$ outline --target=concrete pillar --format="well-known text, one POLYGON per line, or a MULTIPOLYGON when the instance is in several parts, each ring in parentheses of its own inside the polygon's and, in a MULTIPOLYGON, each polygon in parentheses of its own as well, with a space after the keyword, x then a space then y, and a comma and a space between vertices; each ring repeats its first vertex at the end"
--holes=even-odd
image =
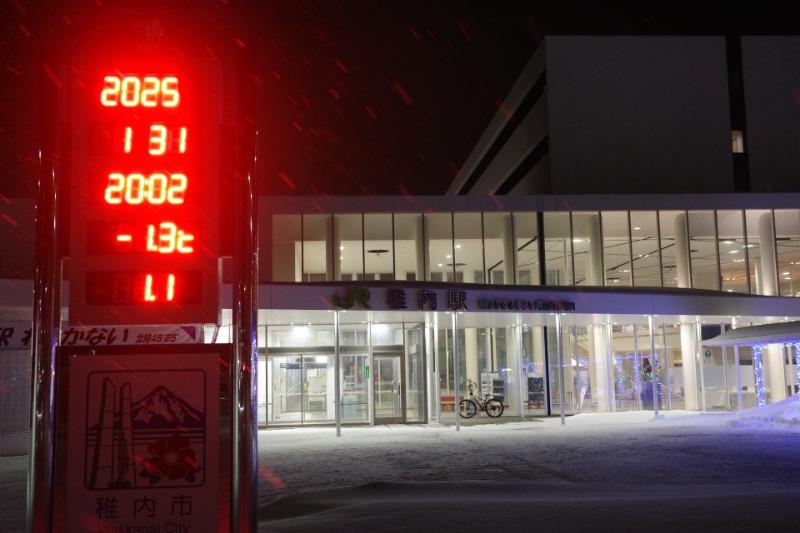
MULTIPOLYGON (((333 224, 332 238, 332 243, 331 247, 333 256, 333 281, 341 281, 341 258, 342 254, 341 245, 341 229, 340 224, 333 224)), ((331 242, 331 238, 327 238, 328 242, 331 242)), ((331 272, 329 272, 327 277, 329 278, 331 272)))
POLYGON ((303 280, 302 261, 303 257, 302 252, 303 243, 300 241, 295 242, 294 251, 294 272, 295 282, 302 282, 303 280))
POLYGON ((427 281, 429 278, 429 262, 428 253, 430 242, 429 233, 424 231, 424 222, 423 217, 421 214, 416 222, 414 230, 416 254, 416 281, 427 281))
POLYGON ((334 271, 338 271, 340 262, 339 257, 338 242, 334 251, 333 247, 334 241, 332 221, 332 216, 327 216, 325 224, 325 263, 326 281, 332 281, 337 278, 334 277, 334 271))
POLYGON ((756 285, 754 294, 762 295, 764 294, 762 270, 760 260, 753 261, 756 285))
POLYGON ((599 219, 599 215, 592 215, 588 217, 587 237, 589 244, 589 258, 587 267, 586 278, 587 284, 593 286, 604 286, 603 255, 602 243, 599 219))
POLYGON ((613 387, 608 378, 609 373, 607 347, 605 331, 605 325, 594 325, 589 327, 589 341, 590 345, 589 362, 589 375, 593 408, 598 412, 606 412, 610 411, 610 391, 613 387))
POLYGON ((762 290, 759 294, 773 296, 778 295, 777 264, 775 246, 775 236, 772 212, 767 212, 760 216, 758 222, 758 227, 760 251, 761 279, 762 290))
POLYGON ((765 389, 770 391, 770 394, 768 403, 774 403, 787 398, 786 387, 784 355, 783 344, 771 344, 764 347, 762 351, 762 359, 767 371, 765 377, 765 389))
POLYGON ((675 245, 677 286, 681 288, 691 288, 689 247, 687 229, 687 219, 685 213, 679 213, 674 220, 675 245))
POLYGON ((515 248, 510 214, 503 217, 502 233, 503 251, 503 284, 508 285, 512 285, 516 283, 515 268, 515 248))
POLYGON ((700 410, 699 395, 699 388, 698 363, 695 338, 695 328, 694 324, 680 324, 680 337, 682 357, 682 368, 681 368, 683 380, 685 407, 686 410, 700 410))
MULTIPOLYGON (((478 346, 477 348, 478 339, 477 328, 464 328, 465 336, 465 344, 463 352, 465 354, 466 372, 466 378, 472 380, 476 385, 475 393, 477 396, 480 392, 480 379, 477 358, 478 360, 478 346)), ((469 283, 474 282, 474 271, 470 270, 463 271, 464 282, 469 283)))

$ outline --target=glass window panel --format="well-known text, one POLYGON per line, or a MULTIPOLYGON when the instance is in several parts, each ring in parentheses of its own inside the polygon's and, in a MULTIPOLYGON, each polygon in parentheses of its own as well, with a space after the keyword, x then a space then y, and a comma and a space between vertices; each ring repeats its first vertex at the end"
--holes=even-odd
MULTIPOLYGON (((685 211, 660 211, 658 214, 659 218, 660 240, 662 268, 663 282, 665 287, 680 287, 678 276, 677 257, 676 223, 679 217, 685 216, 685 211)), ((634 260, 640 259, 642 256, 634 254, 634 260)), ((681 237, 681 242, 684 242, 685 237, 681 237)), ((688 289, 688 283, 684 286, 688 289)))
POLYGON ((494 284, 513 284, 513 247, 511 221, 511 215, 507 213, 484 213, 484 250, 487 275, 487 283, 494 284))
MULTIPOLYGON (((770 211, 766 210, 747 210, 745 214, 747 242, 745 243, 751 287, 751 293, 756 294, 765 294, 762 269, 761 264, 761 248, 766 244, 761 242, 759 235, 759 223, 763 217, 764 223, 769 223, 770 211)), ((767 246, 772 246, 772 243, 766 243, 767 246)), ((770 273, 773 277, 775 273, 770 273)))
POLYGON ((545 284, 555 286, 573 285, 572 256, 572 245, 570 233, 570 226, 569 213, 544 213, 544 230, 545 240, 544 244, 545 252, 545 269, 546 277, 545 284))
MULTIPOLYGON (((586 335, 586 329, 574 326, 562 326, 561 330, 562 336, 564 384, 563 396, 564 400, 564 412, 570 414, 579 413, 582 406, 582 399, 587 398, 589 384, 586 335)), ((562 394, 558 350, 558 337, 556 328, 550 327, 544 329, 548 337, 549 362, 550 366, 549 377, 549 395, 552 414, 559 414, 561 410, 561 402, 562 394)))
POLYGON ((428 243, 430 281, 443 281, 454 282, 453 265, 453 248, 452 217, 451 213, 433 213, 424 215, 426 236, 428 243))
POLYGON ((452 262, 460 279, 467 283, 485 283, 483 251, 482 218, 480 213, 454 213, 455 258, 452 262))
POLYGON ((778 280, 781 296, 791 296, 800 295, 800 212, 796 209, 789 210, 774 210, 777 258, 778 280))
POLYGON ((362 214, 336 214, 334 218, 334 249, 338 249, 338 255, 334 261, 335 269, 335 280, 359 280, 364 279, 364 265, 362 231, 362 214))
POLYGON ((424 245, 422 235, 422 214, 395 214, 394 219, 394 238, 395 278, 399 280, 407 280, 411 281, 424 279, 424 245))
POLYGON ((342 354, 340 371, 341 379, 341 400, 342 422, 347 423, 364 423, 368 422, 369 411, 368 406, 368 367, 369 361, 367 355, 352 355, 342 354))
POLYGON ((385 280, 394 280, 394 248, 392 240, 392 214, 364 214, 364 221, 365 273, 368 279, 385 280))
POLYGON ((572 213, 572 237, 573 257, 575 276, 575 285, 583 285, 602 286, 604 281, 603 270, 603 252, 600 228, 600 218, 598 213, 572 213))
POLYGON ((406 422, 425 422, 425 371, 424 344, 425 328, 423 324, 406 325, 406 362, 405 366, 406 402, 406 422))
POLYGON ((403 344, 403 332, 402 325, 398 324, 388 324, 376 323, 372 325, 372 339, 373 347, 380 350, 380 347, 395 347, 403 344))
POLYGON ((716 223, 713 211, 688 211, 688 220, 689 242, 692 280, 691 287, 701 289, 720 290, 720 278, 717 247, 716 223))
POLYGON ((303 282, 329 281, 333 279, 329 265, 332 265, 332 245, 331 216, 320 214, 303 215, 303 282))
POLYGON ((522 344, 522 364, 523 382, 527 388, 527 392, 524 397, 525 415, 543 415, 545 411, 545 396, 546 392, 545 381, 546 374, 545 361, 544 328, 536 326, 531 327, 523 325, 521 334, 522 344))
POLYGON ((537 223, 537 213, 532 213, 513 213, 514 232, 516 241, 515 252, 516 250, 517 280, 517 284, 522 285, 540 285, 539 272, 539 255, 537 223))
POLYGON ((301 267, 302 263, 301 232, 301 215, 274 215, 273 219, 272 242, 272 281, 285 282, 298 282, 302 281, 301 267))
POLYGON ((630 234, 627 212, 602 212, 603 258, 605 284, 611 286, 632 286, 632 279, 630 249, 630 234))
POLYGON ((745 293, 749 292, 748 274, 745 249, 743 212, 739 210, 723 210, 717 212, 717 220, 719 244, 719 251, 721 274, 721 287, 723 291, 745 293))
POLYGON ((632 211, 630 215, 632 262, 633 284, 638 287, 662 287, 661 268, 661 254, 658 227, 658 219, 655 211, 632 211))

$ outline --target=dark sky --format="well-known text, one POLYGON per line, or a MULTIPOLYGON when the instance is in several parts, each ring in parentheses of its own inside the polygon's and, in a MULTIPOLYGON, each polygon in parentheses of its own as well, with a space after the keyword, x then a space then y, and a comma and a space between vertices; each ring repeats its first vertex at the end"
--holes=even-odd
POLYGON ((272 194, 443 194, 530 56, 545 34, 797 34, 798 26, 795 10, 784 3, 762 3, 749 11, 723 3, 699 10, 674 4, 664 8, 641 7, 641 3, 608 2, 454 1, 366 1, 304 0, 236 2, 211 0, 167 2, 169 12, 153 1, 38 1, 10 0, 0 6, 0 97, 0 195, 8 197, 34 197, 38 172, 40 90, 47 54, 92 34, 98 27, 121 36, 140 36, 149 19, 161 17, 165 42, 176 36, 199 41, 219 35, 244 40, 259 51, 259 151, 258 176, 261 192, 272 194))

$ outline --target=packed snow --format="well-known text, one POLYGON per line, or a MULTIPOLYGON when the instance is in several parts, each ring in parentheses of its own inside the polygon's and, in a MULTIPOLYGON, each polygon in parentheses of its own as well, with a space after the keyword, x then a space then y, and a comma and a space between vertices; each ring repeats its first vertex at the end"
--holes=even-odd
MULTIPOLYGON (((259 432, 258 531, 484 531, 647 530, 651 531, 744 530, 797 531, 800 511, 800 399, 796 396, 778 403, 737 413, 661 412, 657 418, 652 412, 582 414, 565 418, 563 426, 560 417, 491 423, 479 418, 456 429, 454 418, 426 425, 344 427, 337 438, 335 427, 276 429, 259 432)), ((4 457, 0 459, 0 531, 24 531, 27 457, 4 457)))

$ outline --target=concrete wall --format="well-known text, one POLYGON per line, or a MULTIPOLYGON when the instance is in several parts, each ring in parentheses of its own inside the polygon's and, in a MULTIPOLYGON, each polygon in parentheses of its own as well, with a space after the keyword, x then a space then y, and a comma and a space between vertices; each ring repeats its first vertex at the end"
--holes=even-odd
POLYGON ((730 117, 725 42, 724 37, 685 37, 553 36, 546 39, 547 90, 550 134, 550 161, 552 173, 552 194, 730 192, 734 191, 730 117))
POLYGON ((800 183, 800 105, 800 37, 742 37, 742 49, 746 118, 747 123, 745 152, 749 154, 751 192, 797 191, 800 183))

